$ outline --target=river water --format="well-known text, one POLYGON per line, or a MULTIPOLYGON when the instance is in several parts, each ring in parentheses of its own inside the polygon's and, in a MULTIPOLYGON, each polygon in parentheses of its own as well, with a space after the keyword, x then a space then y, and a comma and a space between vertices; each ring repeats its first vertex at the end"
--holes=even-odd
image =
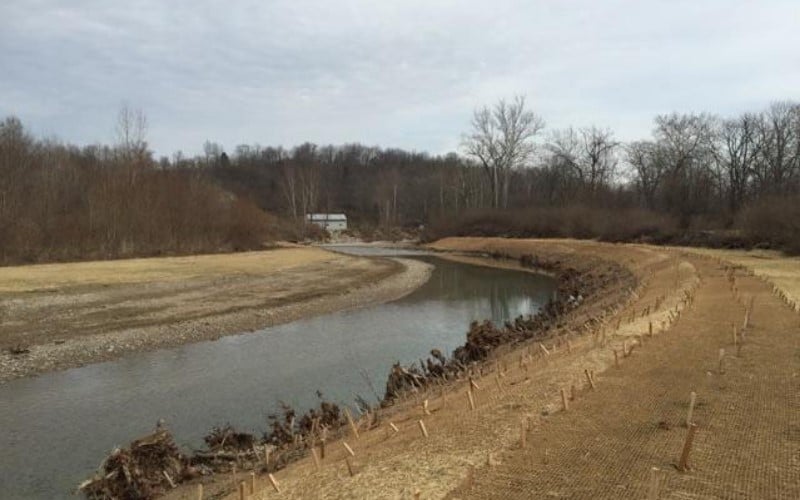
MULTIPOLYGON (((393 362, 410 363, 427 356, 432 347, 448 353, 464 342, 469 321, 489 318, 499 322, 519 315, 535 313, 554 291, 556 283, 547 276, 461 264, 411 252, 401 252, 404 257, 421 259, 436 266, 428 283, 400 300, 363 309, 323 315, 249 333, 147 353, 135 354, 119 360, 13 381, 0 386, 0 498, 68 498, 78 483, 90 475, 112 448, 152 431, 158 419, 164 418, 179 444, 187 449, 202 445, 202 437, 212 426, 229 423, 244 431, 261 433, 267 428, 265 416, 276 409, 281 400, 303 411, 317 404, 317 389, 326 399, 352 406, 357 394, 372 402, 382 396, 388 371, 393 362)), ((374 250, 340 249, 360 253, 386 253, 374 250)))

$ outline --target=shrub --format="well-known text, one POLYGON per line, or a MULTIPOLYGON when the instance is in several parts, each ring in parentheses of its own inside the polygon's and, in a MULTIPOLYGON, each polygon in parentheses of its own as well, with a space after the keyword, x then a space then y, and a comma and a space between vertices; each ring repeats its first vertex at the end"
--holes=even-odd
POLYGON ((482 210, 469 212, 457 217, 442 218, 430 225, 423 235, 423 240, 430 241, 448 236, 495 236, 553 238, 551 237, 592 238, 615 242, 626 241, 649 241, 668 240, 674 238, 676 225, 670 217, 639 209, 602 209, 581 205, 575 205, 561 208, 548 207, 523 210, 482 210))
POLYGON ((743 236, 753 244, 781 249, 788 253, 795 255, 800 254, 800 196, 793 196, 765 198, 747 207, 741 211, 737 219, 737 226, 742 232, 743 236))

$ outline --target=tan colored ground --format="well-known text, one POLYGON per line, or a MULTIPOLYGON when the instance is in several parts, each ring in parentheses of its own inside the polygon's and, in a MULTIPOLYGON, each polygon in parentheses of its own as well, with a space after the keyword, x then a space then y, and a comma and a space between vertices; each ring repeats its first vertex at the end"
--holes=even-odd
POLYGON ((167 347, 265 327, 303 317, 390 300, 411 291, 428 278, 428 268, 420 262, 348 256, 310 247, 292 247, 259 252, 62 264, 51 264, 0 268, 0 381, 37 373, 115 358, 129 352, 167 347), (18 346, 30 349, 30 353, 14 355, 7 350, 18 346))
POLYGON ((320 471, 307 459, 275 474, 283 492, 276 494, 263 477, 257 479, 255 498, 415 498, 504 498, 646 498, 652 466, 661 470, 663 484, 658 498, 687 499, 712 498, 800 498, 800 317, 773 294, 770 285, 738 269, 734 289, 728 280, 727 267, 716 260, 662 248, 630 245, 607 245, 591 242, 454 239, 436 243, 439 249, 536 253, 559 252, 594 255, 626 263, 642 278, 642 285, 627 305, 588 334, 571 334, 569 347, 548 342, 549 357, 537 346, 523 347, 498 359, 503 376, 494 371, 494 360, 486 366, 491 371, 478 381, 477 410, 469 411, 464 382, 448 391, 444 400, 437 390, 428 395, 432 415, 424 416, 419 405, 389 417, 401 430, 395 435, 384 420, 378 428, 346 439, 355 452, 355 476, 348 475, 342 443, 330 443, 320 471), (699 394, 693 420, 700 426, 690 459, 691 472, 678 472, 672 464, 677 463, 686 431, 683 426, 690 392, 699 394), (751 326, 736 340, 741 350, 733 345, 733 323, 741 330, 745 307, 754 296, 751 326), (576 393, 566 412, 561 409, 561 388, 569 394, 573 385, 576 393), (589 389, 584 370, 594 371, 596 390, 589 389), (418 422, 423 419, 430 436, 422 437, 418 422), (636 345, 630 356, 621 356, 622 348, 636 345), (615 368, 613 349, 620 355, 620 366, 615 368), (654 337, 647 336, 649 323, 654 324, 654 337), (523 428, 527 447, 519 446, 523 428), (719 364, 720 349, 725 349, 722 368, 719 364))
POLYGON ((684 250, 702 255, 706 255, 732 263, 753 270, 757 276, 762 277, 782 290, 795 305, 800 304, 800 257, 787 257, 775 251, 757 250, 746 251, 742 250, 728 250, 685 248, 684 250))
POLYGON ((331 259, 331 254, 318 248, 310 247, 290 247, 266 251, 159 258, 149 258, 69 263, 61 263, 5 267, 0 267, 0 293, 28 292, 67 291, 86 286, 103 286, 157 282, 171 283, 195 279, 210 279, 240 276, 266 276, 272 273, 298 267, 324 262, 331 259))

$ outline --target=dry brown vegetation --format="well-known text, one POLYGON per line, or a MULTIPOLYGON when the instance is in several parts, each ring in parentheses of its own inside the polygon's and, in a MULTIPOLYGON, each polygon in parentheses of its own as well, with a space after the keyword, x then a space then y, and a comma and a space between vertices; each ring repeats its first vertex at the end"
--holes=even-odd
POLYGON ((123 260, 43 264, 0 268, 0 293, 44 293, 53 292, 66 293, 90 286, 107 288, 113 286, 152 283, 176 283, 202 279, 214 281, 226 278, 267 276, 297 267, 306 266, 332 260, 334 254, 310 247, 275 248, 269 251, 172 257, 127 259, 123 260))
POLYGON ((779 101, 760 111, 727 118, 701 113, 657 115, 651 138, 625 144, 615 139, 612 130, 596 126, 543 131, 543 121, 519 98, 476 110, 460 154, 441 156, 354 144, 319 146, 308 142, 290 149, 241 145, 228 155, 218 144, 206 143, 204 156, 153 159, 144 139, 145 117, 122 109, 118 142, 112 146, 76 147, 30 137, 15 117, 0 123, 0 264, 194 253, 259 248, 266 240, 325 236, 301 223, 306 212, 344 212, 364 236, 393 238, 427 227, 428 240, 454 235, 598 238, 603 240, 725 247, 766 247, 800 253, 800 231, 797 227, 800 185, 800 104, 779 101), (283 213, 284 220, 263 213, 283 213))
POLYGON ((177 169, 161 170, 139 146, 121 144, 116 147, 87 147, 82 149, 32 138, 14 118, 0 123, 0 265, 53 261, 106 259, 156 255, 204 253, 262 248, 268 240, 288 236, 286 224, 264 213, 248 200, 234 196, 208 181, 201 172, 177 169))
POLYGON ((687 248, 686 250, 726 261, 744 268, 753 270, 756 275, 761 277, 780 289, 789 299, 792 303, 800 305, 800 257, 787 257, 779 252, 766 250, 736 250, 687 248))
POLYGON ((493 210, 485 210, 469 212, 457 218, 442 218, 429 227, 424 235, 426 240, 432 241, 451 236, 498 236, 520 238, 530 237, 547 238, 572 238, 583 239, 598 238, 602 240, 615 242, 624 241, 665 242, 676 238, 679 233, 676 222, 670 216, 643 209, 609 209, 595 208, 584 205, 574 205, 564 207, 540 208, 501 211, 493 210))

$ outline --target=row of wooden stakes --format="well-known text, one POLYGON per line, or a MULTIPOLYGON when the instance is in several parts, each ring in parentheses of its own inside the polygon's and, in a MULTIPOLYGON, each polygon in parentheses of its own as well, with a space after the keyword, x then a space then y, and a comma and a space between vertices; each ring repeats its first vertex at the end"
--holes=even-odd
MULTIPOLYGON (((244 500, 250 496, 254 495, 257 489, 256 477, 255 473, 250 473, 249 481, 239 481, 238 486, 238 495, 240 500, 244 500)), ((469 384, 466 394, 468 407, 471 412, 476 409, 476 391, 481 388, 473 378, 469 376, 469 384)), ((350 477, 357 473, 352 459, 356 457, 356 453, 348 443, 343 440, 342 445, 346 453, 344 460, 350 477)), ((569 395, 565 389, 560 389, 560 396, 563 411, 569 411, 569 401, 577 398, 576 388, 574 384, 570 386, 569 395)), ((351 434, 356 439, 360 439, 358 427, 346 407, 344 411, 351 434)), ((526 433, 531 430, 530 418, 522 420, 520 443, 524 449, 527 441, 526 433)), ((596 390, 596 381, 593 370, 585 369, 584 374, 590 390, 596 390)), ((321 455, 313 445, 310 451, 315 468, 321 469, 322 465, 321 455)), ((688 451, 691 447, 694 425, 692 424, 681 462, 685 463, 688 458, 688 451)), ((429 431, 424 419, 417 419, 417 426, 423 438, 429 438, 429 431)), ((275 492, 281 493, 281 489, 278 482, 272 474, 267 474, 269 485, 275 492)), ((496 361, 496 383, 499 390, 505 392, 500 380, 504 373, 496 361)), ((546 360, 551 355, 551 351, 539 341, 538 346, 546 360)), ((680 316, 680 308, 676 305, 674 312, 670 311, 669 321, 672 322, 680 316)), ((431 415, 427 398, 422 403, 422 412, 423 416, 431 415)), ((394 434, 399 433, 399 429, 393 422, 388 422, 387 432, 394 434)), ((683 299, 684 304, 689 304, 694 299, 692 292, 684 291, 685 295, 683 299)), ((441 404, 444 408, 447 403, 446 391, 442 387, 441 396, 441 404)), ((202 484, 197 486, 197 499, 202 500, 203 496, 202 484)), ((629 351, 625 342, 623 342, 623 355, 628 356, 633 349, 632 345, 629 351)), ((658 308, 666 297, 657 297, 655 308, 658 308)), ((636 317, 636 311, 632 310, 628 321, 633 322, 636 317)), ((648 329, 648 335, 653 337, 653 325, 651 320, 648 329)), ((521 357, 520 364, 527 372, 528 364, 521 357)), ((571 353, 573 349, 568 339, 566 343, 567 352, 571 353)), ((642 311, 642 316, 648 315, 651 311, 649 306, 642 311)), ((532 360, 532 354, 529 347, 527 356, 528 361, 532 360)), ((637 336, 639 345, 643 344, 642 336, 637 336)), ((618 364, 617 353, 615 349, 615 364, 618 364)), ((414 493, 415 498, 419 498, 419 492, 414 493)), ((634 297, 639 295, 633 290, 634 297)), ((661 329, 665 328, 663 320, 661 329)))

